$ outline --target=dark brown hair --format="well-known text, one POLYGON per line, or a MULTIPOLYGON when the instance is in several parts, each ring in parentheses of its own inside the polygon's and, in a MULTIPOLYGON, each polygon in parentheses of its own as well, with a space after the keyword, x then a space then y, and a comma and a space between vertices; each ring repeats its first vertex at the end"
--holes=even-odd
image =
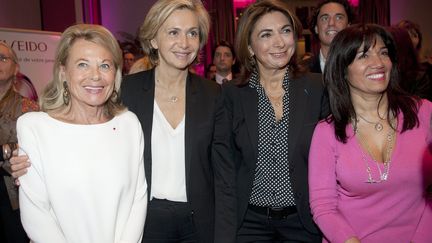
POLYGON ((215 53, 217 48, 223 46, 221 47, 225 47, 229 48, 233 57, 233 59, 236 59, 235 51, 233 45, 230 43, 224 40, 222 40, 216 44, 214 48, 212 54, 213 52, 213 56, 212 56, 214 59, 215 53))
POLYGON ((352 8, 347 0, 323 0, 325 1, 320 1, 314 11, 310 20, 310 24, 309 26, 310 30, 313 35, 317 35, 314 29, 317 24, 318 18, 320 12, 322 7, 326 4, 331 3, 336 3, 342 5, 346 13, 348 19, 348 23, 353 23, 355 18, 355 16, 354 12, 352 8))
POLYGON ((355 23, 356 19, 356 15, 353 9, 347 0, 323 0, 318 3, 318 4, 309 20, 309 29, 312 34, 312 52, 314 55, 318 55, 320 47, 320 41, 318 35, 315 30, 316 24, 317 26, 318 17, 322 7, 327 4, 330 3, 336 3, 342 5, 346 13, 348 20, 348 24, 352 24, 355 23))
POLYGON ((348 67, 353 61, 360 47, 365 52, 375 45, 378 37, 382 39, 388 50, 388 55, 393 65, 390 74, 390 80, 385 92, 387 94, 388 104, 387 120, 390 120, 391 113, 397 115, 402 112, 404 118, 402 132, 413 128, 418 125, 418 119, 417 115, 418 107, 418 102, 399 87, 399 76, 397 66, 397 56, 395 44, 391 34, 382 27, 378 25, 370 24, 359 24, 350 26, 338 33, 332 41, 323 76, 325 85, 328 91, 331 111, 332 115, 327 118, 327 122, 334 122, 335 131, 335 135, 339 141, 345 143, 347 139, 346 131, 346 127, 351 121, 351 119, 357 119, 351 98, 349 83, 346 77, 348 76, 348 67))
MULTIPOLYGON (((242 64, 242 73, 239 82, 241 84, 245 84, 250 75, 256 68, 255 64, 257 60, 251 60, 248 48, 251 42, 251 35, 258 20, 267 13, 278 11, 285 15, 293 26, 294 38, 296 42, 302 35, 302 27, 300 22, 295 15, 291 13, 288 6, 285 2, 278 0, 263 0, 252 4, 245 10, 238 24, 235 48, 237 55, 237 60, 242 64)), ((288 64, 292 67, 294 75, 299 69, 296 58, 297 51, 295 51, 288 64)))

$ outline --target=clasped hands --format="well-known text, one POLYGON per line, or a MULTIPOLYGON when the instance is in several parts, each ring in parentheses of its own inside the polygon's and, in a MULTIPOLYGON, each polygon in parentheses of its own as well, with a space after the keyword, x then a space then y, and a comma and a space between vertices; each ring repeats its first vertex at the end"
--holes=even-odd
POLYGON ((12 156, 9 161, 11 165, 11 174, 14 179, 15 177, 15 183, 18 187, 19 186, 19 182, 18 178, 23 175, 27 173, 27 169, 31 166, 28 155, 24 155, 18 156, 18 149, 15 149, 12 154, 12 156))

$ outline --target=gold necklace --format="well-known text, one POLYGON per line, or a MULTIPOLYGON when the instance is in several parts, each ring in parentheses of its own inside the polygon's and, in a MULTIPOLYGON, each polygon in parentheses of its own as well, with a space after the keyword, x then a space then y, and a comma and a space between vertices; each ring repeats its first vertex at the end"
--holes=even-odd
POLYGON ((395 127, 395 120, 391 122, 390 130, 387 135, 386 153, 383 164, 384 171, 381 170, 379 162, 373 157, 369 146, 364 140, 360 134, 358 130, 357 124, 354 118, 352 122, 354 132, 359 140, 360 144, 364 145, 369 156, 375 164, 379 173, 379 180, 375 180, 372 175, 371 169, 367 158, 366 154, 362 152, 362 158, 366 166, 366 170, 368 177, 366 183, 379 183, 387 180, 389 176, 390 171, 391 159, 391 153, 393 149, 393 141, 395 134, 395 130, 392 128, 395 127))

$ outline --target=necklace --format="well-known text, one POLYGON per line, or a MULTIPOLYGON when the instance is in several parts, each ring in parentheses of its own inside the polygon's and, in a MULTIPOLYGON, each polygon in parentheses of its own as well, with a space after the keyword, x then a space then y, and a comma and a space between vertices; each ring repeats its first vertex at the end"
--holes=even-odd
POLYGON ((369 145, 364 141, 358 130, 357 124, 353 121, 353 126, 354 132, 359 140, 360 144, 364 145, 369 156, 375 164, 377 168, 379 175, 379 179, 377 180, 373 178, 369 161, 365 153, 362 152, 362 158, 366 166, 366 170, 368 177, 366 183, 379 183, 387 180, 389 176, 391 161, 391 154, 393 147, 393 141, 395 134, 395 130, 392 128, 395 124, 395 120, 392 124, 386 138, 387 141, 385 155, 383 165, 385 171, 381 171, 380 164, 377 160, 373 158, 369 145))
POLYGON ((283 102, 283 97, 285 93, 285 91, 280 91, 282 92, 277 92, 279 93, 275 95, 269 92, 264 92, 266 93, 268 98, 271 102, 272 103, 277 107, 281 107, 283 102))
MULTIPOLYGON (((180 99, 180 97, 176 95, 167 95, 169 96, 168 101, 168 102, 173 103, 177 103, 180 99)), ((157 79, 157 82, 160 83, 159 79, 157 79)))
MULTIPOLYGON (((383 130, 383 126, 381 122, 380 121, 376 122, 373 122, 369 121, 359 114, 355 114, 358 116, 363 120, 368 123, 371 124, 375 125, 374 126, 374 129, 379 132, 383 130)), ((382 120, 387 120, 385 119, 379 118, 382 120)))
POLYGON ((169 98, 169 102, 174 103, 175 103, 180 99, 176 96, 174 95, 169 98))

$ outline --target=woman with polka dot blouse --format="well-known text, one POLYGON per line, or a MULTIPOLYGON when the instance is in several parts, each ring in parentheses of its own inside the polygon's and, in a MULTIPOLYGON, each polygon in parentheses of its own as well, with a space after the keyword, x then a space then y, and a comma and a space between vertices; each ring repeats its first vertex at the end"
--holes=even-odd
POLYGON ((312 220, 308 201, 307 160, 312 133, 317 122, 327 114, 327 99, 321 81, 321 76, 302 73, 296 63, 296 42, 302 32, 300 23, 295 16, 291 14, 285 2, 274 0, 264 0, 251 5, 246 9, 238 26, 236 48, 238 59, 245 68, 240 79, 223 86, 224 105, 227 112, 227 118, 224 126, 216 129, 214 152, 217 166, 224 166, 227 172, 224 176, 227 188, 231 189, 227 196, 227 204, 226 222, 231 224, 234 241, 239 243, 260 241, 321 242, 321 237, 312 220), (232 222, 231 218, 237 218, 236 222, 232 222))

